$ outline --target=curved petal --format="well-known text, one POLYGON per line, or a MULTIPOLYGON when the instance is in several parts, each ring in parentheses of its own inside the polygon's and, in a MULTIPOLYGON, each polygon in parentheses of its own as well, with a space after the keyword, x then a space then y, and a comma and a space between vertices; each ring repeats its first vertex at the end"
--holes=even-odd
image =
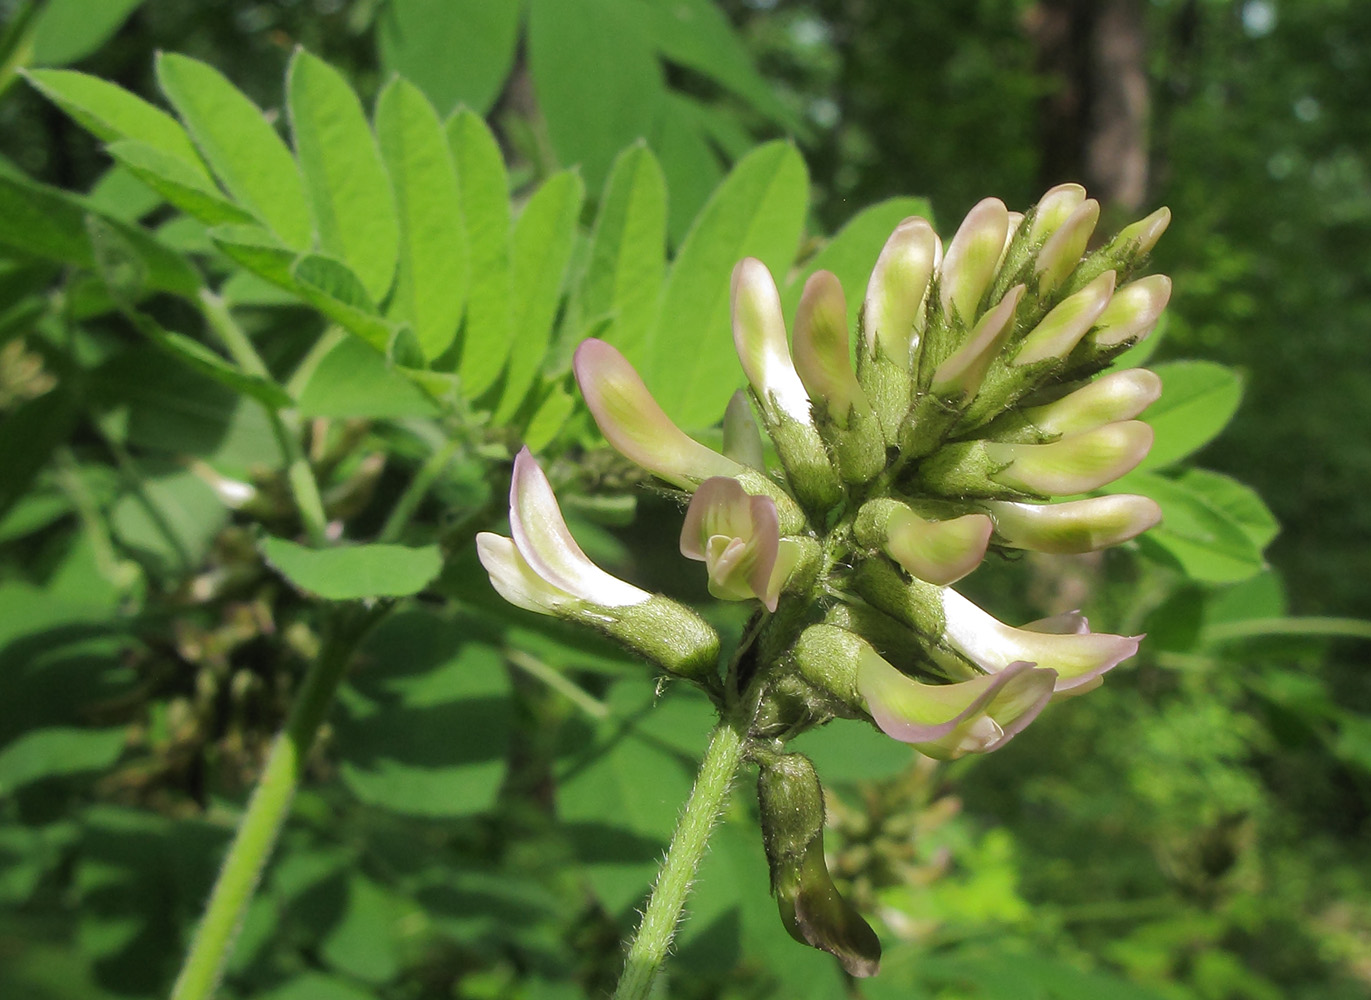
POLYGON ((995 672, 1003 671, 1019 660, 1029 661, 1058 672, 1057 690, 1065 690, 1085 684, 1135 654, 1142 636, 1123 636, 1105 633, 1068 633, 1044 632, 1007 626, 952 589, 947 588, 942 591, 944 619, 944 640, 984 670, 995 672))
POLYGON ((585 555, 568 530, 548 480, 528 449, 524 448, 516 456, 510 494, 510 521, 514 542, 520 554, 536 574, 554 586, 586 601, 606 607, 620 607, 642 603, 650 599, 650 594, 600 569, 585 555))
POLYGON ((600 430, 613 447, 636 464, 665 480, 688 490, 710 476, 732 476, 744 471, 742 466, 689 437, 670 420, 652 396, 636 371, 616 349, 603 341, 591 338, 582 342, 575 352, 573 367, 582 394, 600 430))
POLYGON ((862 652, 857 671, 857 686, 879 728, 893 738, 915 745, 922 753, 939 758, 952 758, 974 752, 989 752, 1010 739, 1031 722, 1050 699, 1057 676, 1055 670, 1035 668, 1030 662, 1014 662, 995 674, 944 685, 925 684, 906 677, 868 647, 862 652))
POLYGON ((1001 541, 1013 547, 1056 554, 1076 554, 1093 551, 1129 540, 1159 523, 1162 515, 1159 505, 1152 499, 1137 495, 1117 494, 1057 504, 1037 504, 991 501, 985 503, 1001 541))
POLYGON ((971 325, 979 315, 979 304, 999 265, 1009 228, 1009 213, 1003 202, 996 198, 985 198, 970 210, 948 246, 942 263, 940 292, 943 309, 949 314, 955 313, 967 326, 971 325))
POLYGON ((507 602, 525 610, 553 616, 557 609, 578 599, 540 577, 520 554, 512 539, 489 532, 481 532, 476 537, 478 558, 488 573, 493 587, 507 602))
POLYGON ((777 424, 781 413, 798 422, 807 423, 811 420, 810 399, 791 358, 779 294, 770 271, 759 259, 749 257, 740 261, 733 271, 731 290, 732 322, 735 348, 745 372, 769 421, 777 424))
POLYGON ((1133 469, 1145 458, 1153 442, 1154 434, 1151 426, 1139 420, 1117 422, 1062 438, 1047 444, 1011 444, 985 442, 985 455, 1004 466, 990 475, 993 480, 1026 492, 1048 496, 1084 493, 1101 487, 1117 479, 1133 469))
POLYGON ((863 306, 863 326, 865 347, 868 354, 874 354, 878 342, 886 356, 907 371, 910 365, 911 348, 918 342, 924 325, 924 304, 932 277, 942 261, 943 253, 941 241, 927 220, 916 216, 902 221, 885 243, 870 276, 863 306))
POLYGON ((1108 305, 1115 288, 1116 274, 1111 270, 1103 273, 1080 291, 1068 297, 1052 309, 1022 341, 1011 364, 1019 366, 1053 358, 1065 358, 1089 330, 1108 305))

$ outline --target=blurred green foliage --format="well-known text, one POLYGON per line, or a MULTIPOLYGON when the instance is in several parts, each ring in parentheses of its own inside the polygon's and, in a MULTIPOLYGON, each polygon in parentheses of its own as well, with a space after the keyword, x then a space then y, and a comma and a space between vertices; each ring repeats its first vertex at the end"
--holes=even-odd
MULTIPOLYGON (((164 995, 245 798, 320 642, 319 607, 304 595, 418 594, 367 638, 307 770, 309 777, 234 953, 223 996, 557 998, 604 994, 618 973, 619 942, 656 869, 711 721, 706 701, 655 683, 613 649, 511 610, 490 593, 467 540, 499 519, 507 454, 518 437, 541 445, 586 549, 627 576, 689 600, 704 594, 672 561, 679 514, 599 450, 566 379, 568 348, 586 334, 614 339, 663 388, 687 364, 704 391, 660 394, 690 427, 712 424, 733 386, 700 335, 724 323, 721 275, 745 252, 793 269, 787 303, 815 266, 859 282, 892 223, 915 211, 950 220, 988 192, 1021 207, 1045 186, 1039 108, 1060 84, 1037 63, 1027 0, 911 4, 529 0, 528 4, 10 1, 0 104, 0 229, 0 624, 0 994, 21 998, 164 995), (250 98, 293 137, 315 213, 337 222, 310 254, 305 192, 282 195, 278 132, 219 143, 223 192, 138 136, 109 153, 13 73, 19 66, 74 66, 158 103, 156 50, 202 59, 233 83, 196 112, 198 63, 163 61, 161 90, 202 143, 250 98), (390 541, 407 543, 397 563, 378 546, 302 551, 273 394, 287 393, 329 517, 353 540, 378 539, 414 476, 457 441, 390 541), (376 155, 363 168, 394 182, 396 227, 334 170, 337 147, 361 143, 379 97, 376 155), (266 373, 221 357, 196 298, 206 277, 257 345, 266 373), (462 239, 424 219, 441 191, 465 210, 462 239), (445 254, 468 262, 466 285, 449 289, 421 264, 445 254), (510 332, 489 343, 462 338, 461 313, 510 332), (491 390, 475 400, 452 393, 452 373, 491 390), (297 43, 325 62, 307 60, 281 85, 297 43), (424 195, 407 210, 398 176, 424 195), (435 581, 432 545, 449 556, 435 581)), ((1150 633, 1142 655, 1090 698, 1056 706, 1001 754, 935 766, 887 740, 820 731, 807 739, 828 791, 834 868, 888 941, 884 973, 858 987, 781 930, 746 788, 739 790, 698 883, 668 984, 676 997, 1191 998, 1361 998, 1371 982, 1371 689, 1361 659, 1367 615, 1368 525, 1368 182, 1365 104, 1371 9, 1350 0, 1156 0, 1145 8, 1150 199, 1176 213, 1156 260, 1177 286, 1159 356, 1168 393, 1149 416, 1165 449, 1135 478, 1167 508, 1164 528, 1122 551, 1052 563, 1031 557, 980 571, 968 589, 1018 621, 1082 605, 1099 628, 1150 633)))

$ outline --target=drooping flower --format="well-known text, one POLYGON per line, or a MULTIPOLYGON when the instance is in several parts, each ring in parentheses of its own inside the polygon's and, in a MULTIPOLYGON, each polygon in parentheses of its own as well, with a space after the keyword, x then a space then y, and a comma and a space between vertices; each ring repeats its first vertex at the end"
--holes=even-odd
POLYGON ((570 533, 545 474, 526 447, 516 456, 510 492, 510 521, 512 538, 489 532, 477 534, 477 551, 495 589, 510 603, 529 611, 564 618, 596 627, 674 674, 700 676, 716 667, 718 635, 690 609, 641 589, 604 571, 587 557, 570 533))

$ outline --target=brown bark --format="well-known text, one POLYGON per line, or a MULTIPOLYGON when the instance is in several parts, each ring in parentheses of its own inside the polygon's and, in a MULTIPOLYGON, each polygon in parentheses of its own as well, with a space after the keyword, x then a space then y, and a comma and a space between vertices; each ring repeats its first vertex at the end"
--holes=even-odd
POLYGON ((1029 10, 1024 24, 1038 50, 1037 69, 1052 85, 1040 109, 1041 179, 1044 187, 1070 180, 1081 181, 1101 202, 1127 210, 1139 209, 1146 197, 1148 177, 1147 133, 1149 98, 1145 68, 1146 44, 1141 0, 1043 0, 1029 10))

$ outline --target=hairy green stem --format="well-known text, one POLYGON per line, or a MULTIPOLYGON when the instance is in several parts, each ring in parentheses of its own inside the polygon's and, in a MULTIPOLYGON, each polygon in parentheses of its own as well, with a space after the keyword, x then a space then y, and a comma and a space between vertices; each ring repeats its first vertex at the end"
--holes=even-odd
POLYGON ((415 512, 434 484, 460 449, 464 446, 464 441, 459 437, 454 436, 433 452, 416 473, 396 503, 378 535, 378 542, 388 543, 397 541, 415 512))
POLYGON ((291 807, 314 738, 361 637, 385 612, 382 608, 347 612, 333 622, 319 655, 309 669, 282 731, 277 735, 260 778, 252 794, 217 879, 171 994, 172 1000, 208 1000, 216 990, 253 893, 291 807))
POLYGON ((628 950, 624 971, 613 1000, 647 1000, 679 923, 688 893, 698 867, 705 854, 711 832, 726 802, 729 790, 744 757, 744 739, 739 729, 725 719, 714 730, 691 792, 678 823, 641 921, 628 950))
MULTIPOLYGON (((286 479, 306 533, 312 545, 322 547, 327 544, 327 520, 318 484, 300 442, 301 424, 293 411, 280 411, 264 405, 276 440, 286 461, 286 479)), ((273 377, 250 339, 233 318, 227 305, 221 297, 207 288, 202 288, 198 296, 203 316, 237 365, 249 374, 274 381, 273 377)))

